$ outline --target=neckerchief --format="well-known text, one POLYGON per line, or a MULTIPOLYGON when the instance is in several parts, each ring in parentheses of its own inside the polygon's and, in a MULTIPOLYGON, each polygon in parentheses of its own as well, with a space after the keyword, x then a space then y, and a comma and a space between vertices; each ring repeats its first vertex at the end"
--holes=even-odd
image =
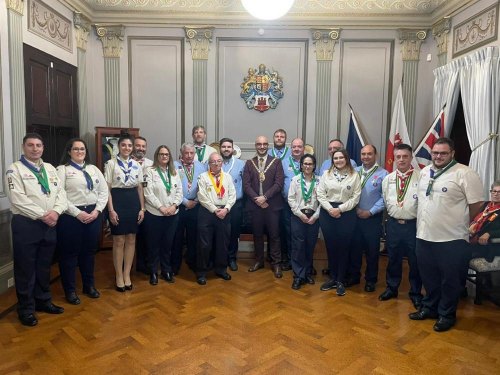
POLYGON ((194 165, 191 165, 191 168, 186 168, 182 162, 182 167, 186 176, 188 183, 187 182, 188 187, 188 191, 191 188, 194 176, 194 165))
MULTIPOLYGON (((225 173, 230 174, 230 173, 234 166, 235 160, 233 156, 231 159, 231 162, 232 160, 231 165, 227 171, 224 171, 225 173)), ((223 165, 224 167, 224 164, 229 164, 224 162, 223 165)))
POLYGON ((158 174, 159 174, 164 185, 167 191, 167 194, 170 194, 171 190, 171 175, 167 167, 166 173, 168 177, 168 183, 167 180, 165 178, 164 173, 160 167, 157 167, 156 170, 158 174))
POLYGON ((38 169, 34 166, 22 155, 20 159, 20 162, 25 166, 33 173, 41 187, 41 190, 43 194, 49 195, 50 193, 50 187, 48 179, 45 168, 44 168, 43 164, 41 165, 39 169, 38 169))
POLYGON ((333 174, 335 178, 336 178, 339 183, 343 181, 348 175, 348 171, 342 172, 335 167, 334 169, 333 167, 333 174))
POLYGON ((206 144, 202 145, 204 146, 195 146, 196 152, 198 157, 198 161, 201 162, 203 160, 206 148, 206 144))
POLYGON ((90 191, 92 191, 94 186, 93 183, 93 181, 91 177, 87 171, 85 169, 86 165, 84 162, 83 166, 81 166, 71 160, 70 159, 69 163, 71 166, 80 171, 82 171, 84 176, 86 180, 87 188, 90 191))
POLYGON ((471 223, 469 228, 469 232, 471 236, 475 236, 482 228, 487 222, 491 222, 495 220, 499 215, 496 211, 500 211, 500 203, 495 203, 491 202, 487 204, 484 210, 477 215, 471 223))
POLYGON ((225 190, 223 184, 223 173, 220 173, 217 177, 216 175, 214 179, 214 175, 209 171, 208 175, 212 185, 213 186, 218 197, 220 200, 224 196, 225 190))
POLYGON ((432 191, 432 187, 434 183, 434 181, 457 163, 456 160, 452 160, 447 166, 441 169, 436 172, 432 169, 430 169, 430 178, 427 189, 426 190, 426 196, 429 196, 432 191))
POLYGON ((122 161, 120 157, 117 156, 116 158, 118 165, 123 172, 125 176, 125 183, 127 182, 130 176, 131 171, 132 167, 132 159, 130 158, 126 161, 127 165, 128 166, 125 166, 124 161, 122 161))
POLYGON ((279 158, 281 160, 283 160, 286 155, 288 151, 288 147, 286 146, 281 150, 283 150, 281 155, 278 155, 276 152, 276 150, 273 146, 272 152, 273 156, 279 158))
POLYGON ((311 200, 312 195, 315 187, 316 179, 314 175, 312 177, 311 183, 309 188, 308 190, 306 189, 305 178, 303 173, 301 173, 300 175, 301 191, 302 197, 305 203, 309 203, 311 200))
POLYGON ((379 164, 375 164, 371 169, 365 172, 363 167, 362 165, 359 171, 359 174, 362 180, 361 187, 361 189, 363 189, 370 177, 375 173, 379 166, 377 165, 379 164))
POLYGON ((402 207, 404 202, 404 199, 406 195, 413 173, 414 168, 413 170, 412 166, 409 170, 403 173, 396 169, 396 184, 397 202, 400 207, 402 207))
POLYGON ((298 175, 300 172, 300 167, 297 168, 296 169, 294 160, 291 155, 289 158, 289 166, 293 168, 292 169, 294 173, 294 175, 298 175))

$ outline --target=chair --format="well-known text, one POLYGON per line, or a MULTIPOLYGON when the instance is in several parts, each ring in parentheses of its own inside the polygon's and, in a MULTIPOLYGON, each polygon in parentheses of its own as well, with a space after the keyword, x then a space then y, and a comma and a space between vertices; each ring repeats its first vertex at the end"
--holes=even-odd
MULTIPOLYGON (((471 259, 469 263, 469 269, 475 272, 473 273, 469 273, 466 279, 476 285, 476 293, 474 301, 474 304, 481 305, 484 297, 491 296, 491 287, 487 285, 488 283, 488 279, 493 273, 500 272, 500 256, 495 256, 492 262, 488 262, 484 257, 471 259)), ((491 243, 500 245, 500 238, 495 238, 490 240, 491 243)), ((495 300, 494 302, 498 304, 495 300)))

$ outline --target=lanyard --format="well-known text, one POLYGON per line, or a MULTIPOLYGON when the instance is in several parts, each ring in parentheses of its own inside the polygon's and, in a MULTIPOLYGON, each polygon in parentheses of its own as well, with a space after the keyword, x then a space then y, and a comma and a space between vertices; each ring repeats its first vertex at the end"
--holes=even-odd
POLYGON ((441 169, 436 173, 433 169, 430 169, 430 177, 428 185, 426 191, 426 196, 428 196, 431 194, 433 185, 436 179, 439 177, 452 167, 457 163, 456 160, 452 160, 447 166, 441 169))
POLYGON ((167 180, 165 178, 164 174, 160 167, 157 167, 156 170, 158 174, 159 174, 164 185, 167 191, 167 194, 170 194, 171 188, 171 176, 168 169, 167 168, 166 173, 168 177, 168 183, 167 180))
POLYGON ((82 171, 84 176, 86 180, 87 188, 90 191, 92 191, 94 186, 93 183, 92 179, 88 172, 85 169, 86 165, 84 162, 83 166, 80 166, 71 160, 70 159, 69 163, 71 166, 80 171, 82 171))
POLYGON ((50 193, 50 186, 48 180, 48 179, 45 168, 44 169, 43 163, 40 167, 39 170, 31 164, 25 159, 25 158, 23 154, 20 159, 21 163, 25 166, 33 173, 41 187, 42 193, 45 194, 49 195, 50 193))

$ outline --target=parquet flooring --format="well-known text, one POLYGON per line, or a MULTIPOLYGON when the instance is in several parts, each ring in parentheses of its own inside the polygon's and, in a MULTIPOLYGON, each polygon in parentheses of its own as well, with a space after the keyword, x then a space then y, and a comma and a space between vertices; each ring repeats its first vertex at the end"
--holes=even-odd
MULTIPOLYGON (((303 374, 498 374, 500 370, 500 309, 488 301, 476 307, 471 298, 461 301, 457 327, 449 332, 439 334, 432 331, 433 321, 413 322, 406 316, 413 309, 407 295, 407 282, 401 287, 399 299, 383 302, 378 301, 378 295, 382 293, 386 258, 381 258, 380 280, 376 293, 365 293, 362 284, 349 289, 345 297, 337 297, 334 292, 320 292, 319 286, 324 277, 318 275, 316 285, 307 285, 297 292, 291 289, 292 273, 287 271, 281 280, 275 279, 269 269, 250 274, 246 270, 252 260, 240 260, 240 271, 232 273, 233 279, 227 282, 210 275, 206 287, 197 286, 193 275, 184 268, 173 285, 162 281, 155 287, 149 285, 147 275, 134 274, 134 291, 123 293, 114 292, 111 252, 105 251, 97 254, 97 286, 103 296, 95 301, 81 294, 82 305, 74 306, 65 303, 59 281, 52 285, 54 302, 67 308, 63 315, 55 316, 39 313, 39 326, 27 329, 18 323, 15 311, 9 313, 0 320, 0 374, 303 374)), ((315 265, 320 271, 324 263, 315 265)))

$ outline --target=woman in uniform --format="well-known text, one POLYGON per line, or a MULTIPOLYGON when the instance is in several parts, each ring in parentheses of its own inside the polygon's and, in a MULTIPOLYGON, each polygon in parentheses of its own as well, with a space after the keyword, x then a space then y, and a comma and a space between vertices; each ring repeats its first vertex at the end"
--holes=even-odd
POLYGON ((327 250, 328 262, 328 268, 330 272, 330 279, 319 288, 324 291, 336 288, 338 297, 345 295, 344 279, 349 258, 349 248, 356 221, 356 214, 354 209, 359 202, 361 191, 360 177, 355 171, 350 162, 350 158, 345 148, 332 153, 332 165, 321 177, 317 193, 317 198, 321 206, 321 210, 319 219, 327 250))
POLYGON ((127 134, 119 136, 118 144, 119 152, 116 158, 109 160, 105 166, 105 177, 111 193, 108 202, 109 219, 111 224, 111 233, 113 237, 113 259, 116 277, 116 290, 120 292, 127 290, 132 290, 133 285, 130 277, 130 273, 133 262, 135 250, 135 237, 139 225, 144 219, 143 175, 141 166, 130 157, 133 149, 133 137, 127 134))
POLYGON ((95 289, 94 276, 94 259, 101 227, 101 213, 106 206, 109 192, 103 174, 96 166, 89 164, 89 159, 86 142, 75 137, 67 142, 60 164, 57 170, 62 186, 66 192, 69 207, 59 219, 57 226, 59 265, 62 284, 66 299, 69 303, 77 305, 81 302, 76 292, 75 283, 75 276, 77 265, 80 271, 83 287, 82 292, 92 298, 98 298, 101 294, 95 289))
POLYGON ((145 219, 145 224, 148 253, 147 259, 151 285, 157 285, 158 281, 158 265, 161 270, 161 275, 167 282, 171 283, 175 282, 172 271, 171 260, 171 254, 179 217, 178 214, 178 208, 181 203, 183 198, 182 185, 179 175, 174 166, 170 150, 167 146, 161 145, 156 150, 154 156, 154 163, 152 167, 148 167, 146 171, 146 185, 144 189, 145 204, 146 208, 145 219))
POLYGON ((292 289, 299 290, 304 283, 314 284, 314 280, 310 275, 313 265, 313 253, 317 240, 319 229, 319 223, 318 219, 320 211, 320 207, 317 198, 317 187, 319 182, 319 178, 315 176, 316 160, 314 156, 310 154, 304 154, 300 160, 300 173, 292 178, 288 195, 288 203, 293 214, 291 218, 292 245, 291 252, 292 267, 294 274, 294 279, 292 285, 292 289))

